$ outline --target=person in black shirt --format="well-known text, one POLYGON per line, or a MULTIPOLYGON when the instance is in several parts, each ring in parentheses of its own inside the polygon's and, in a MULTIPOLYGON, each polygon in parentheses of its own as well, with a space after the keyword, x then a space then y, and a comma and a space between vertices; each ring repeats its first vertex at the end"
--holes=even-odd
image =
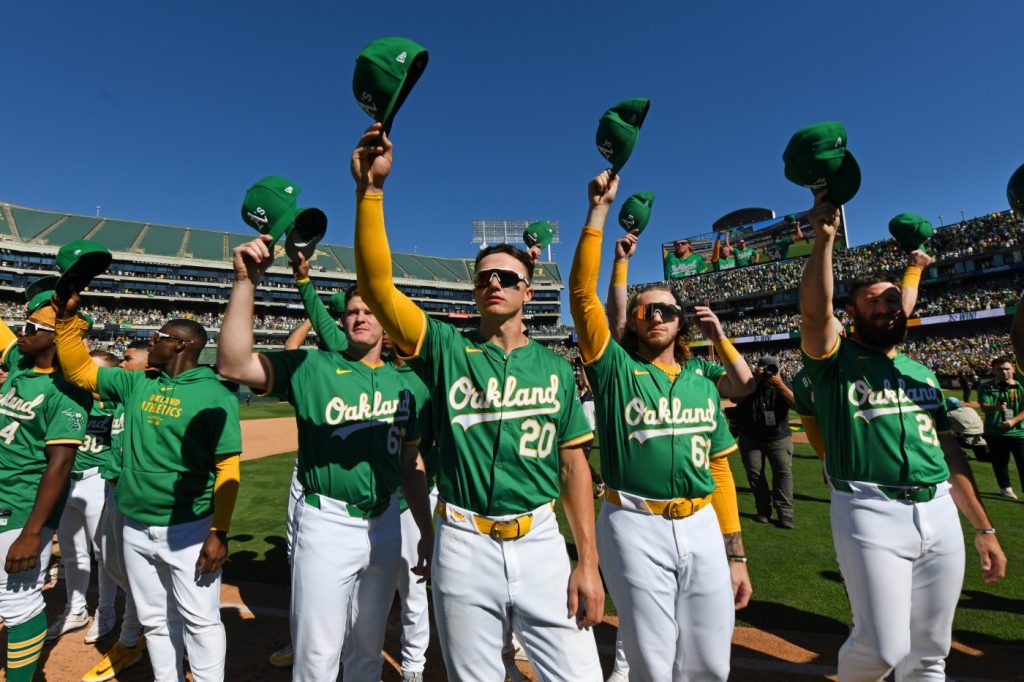
POLYGON ((738 441, 749 484, 754 494, 757 515, 755 521, 768 524, 774 505, 778 527, 790 529, 794 528, 793 511, 793 488, 792 469, 793 443, 789 423, 789 410, 794 404, 794 397, 790 385, 779 373, 779 358, 772 356, 763 356, 758 361, 754 372, 756 390, 736 404, 735 415, 738 441), (765 466, 766 460, 772 468, 772 490, 768 489, 765 466))

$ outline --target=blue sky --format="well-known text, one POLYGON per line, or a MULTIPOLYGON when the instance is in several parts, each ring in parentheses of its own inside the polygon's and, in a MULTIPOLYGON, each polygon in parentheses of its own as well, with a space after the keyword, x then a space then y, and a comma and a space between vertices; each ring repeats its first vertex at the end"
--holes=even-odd
POLYGON ((594 146, 595 121, 610 104, 627 97, 648 96, 653 104, 635 152, 622 174, 621 199, 636 191, 657 192, 653 217, 631 273, 631 282, 661 278, 657 242, 706 231, 715 218, 742 206, 766 206, 784 214, 810 205, 810 193, 785 181, 780 156, 790 135, 801 125, 834 118, 843 122, 865 177, 859 195, 846 207, 852 245, 885 236, 888 218, 906 210, 951 220, 1006 208, 1005 181, 1024 160, 1024 86, 1019 31, 1024 22, 1022 3, 701 3, 640 2, 384 3, 360 7, 341 2, 92 3, 18 3, 4 8, 1 200, 40 208, 113 217, 245 232, 238 210, 246 187, 263 175, 280 174, 303 186, 300 204, 323 207, 330 219, 328 242, 351 244, 354 200, 346 159, 369 119, 357 106, 351 92, 352 65, 359 48, 374 37, 406 34, 430 49, 430 65, 395 122, 396 163, 387 191, 386 215, 394 249, 449 256, 471 256, 470 223, 474 218, 558 218, 565 233, 553 256, 566 275, 586 206, 585 185, 604 165, 594 146))

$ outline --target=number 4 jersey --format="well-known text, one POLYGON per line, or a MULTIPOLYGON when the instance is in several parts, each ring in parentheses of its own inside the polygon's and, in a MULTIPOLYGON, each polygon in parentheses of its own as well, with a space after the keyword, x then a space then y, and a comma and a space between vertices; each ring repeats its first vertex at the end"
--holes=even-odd
POLYGON ((890 486, 930 485, 945 481, 949 474, 937 433, 951 429, 942 394, 936 376, 923 365, 901 354, 890 357, 848 338, 839 337, 834 349, 826 356, 815 359, 804 353, 804 363, 812 387, 814 407, 827 453, 825 460, 828 476, 839 480, 866 482, 890 486))

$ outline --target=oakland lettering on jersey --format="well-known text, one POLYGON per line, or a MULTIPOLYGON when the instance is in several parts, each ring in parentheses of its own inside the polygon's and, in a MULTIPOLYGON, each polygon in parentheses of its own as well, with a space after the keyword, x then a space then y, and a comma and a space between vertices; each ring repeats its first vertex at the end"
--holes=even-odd
POLYGON ((140 408, 143 412, 176 418, 180 418, 182 414, 181 399, 162 395, 158 393, 152 393, 148 400, 141 401, 140 408))
POLYGON ((45 399, 45 394, 41 394, 30 401, 18 397, 13 386, 10 391, 0 397, 0 413, 4 414, 15 419, 24 419, 31 420, 36 418, 35 408, 39 407, 45 399))
POLYGON ((326 422, 331 425, 337 425, 343 422, 362 421, 370 421, 391 423, 396 419, 400 420, 408 418, 410 409, 409 400, 411 394, 407 391, 403 391, 398 399, 392 400, 385 400, 379 391, 375 391, 372 399, 365 393, 360 394, 358 404, 348 404, 341 398, 336 396, 329 401, 325 411, 326 422))
POLYGON ((683 407, 681 399, 673 396, 671 403, 667 397, 659 397, 657 409, 651 409, 641 398, 637 397, 628 402, 625 408, 624 416, 626 423, 631 426, 636 426, 642 424, 651 426, 683 424, 710 424, 709 430, 715 429, 715 416, 716 410, 713 400, 709 397, 707 408, 699 407, 683 407))
POLYGON ((559 380, 557 374, 550 374, 548 386, 518 387, 518 379, 514 376, 508 376, 502 388, 496 376, 488 379, 486 388, 482 391, 477 388, 469 377, 461 376, 452 383, 448 396, 449 406, 456 411, 468 408, 484 412, 460 414, 452 418, 452 422, 467 430, 474 425, 508 419, 559 413, 562 404, 558 398, 559 380), (515 410, 509 410, 504 408, 526 408, 515 410))
POLYGON ((883 381, 882 389, 874 390, 862 378, 849 385, 847 397, 851 405, 861 408, 853 415, 855 419, 859 417, 868 422, 877 417, 897 414, 918 412, 938 409, 942 401, 942 395, 938 388, 931 385, 920 385, 908 387, 903 379, 899 379, 895 389, 889 380, 883 381), (862 409, 870 405, 870 409, 862 409))

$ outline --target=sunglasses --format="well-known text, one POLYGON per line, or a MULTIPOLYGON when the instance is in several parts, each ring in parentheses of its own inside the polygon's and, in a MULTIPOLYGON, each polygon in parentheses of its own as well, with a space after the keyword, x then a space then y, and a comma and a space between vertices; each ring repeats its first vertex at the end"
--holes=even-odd
POLYGON ((673 321, 680 317, 682 313, 681 308, 674 304, 657 302, 637 307, 635 311, 635 317, 639 320, 653 320, 655 314, 660 315, 662 321, 668 322, 673 321))
POLYGON ((25 336, 34 336, 37 332, 42 331, 53 333, 55 333, 55 328, 35 322, 27 321, 24 325, 23 332, 25 336))
POLYGON ((478 271, 475 278, 475 285, 477 289, 483 289, 489 286, 494 277, 498 278, 499 285, 503 288, 516 288, 521 281, 529 287, 529 281, 525 276, 518 272, 510 270, 495 268, 478 271))
POLYGON ((159 331, 155 331, 153 336, 154 342, 158 342, 164 339, 171 339, 182 342, 187 344, 192 342, 192 340, 177 336, 166 333, 158 330, 159 331))

